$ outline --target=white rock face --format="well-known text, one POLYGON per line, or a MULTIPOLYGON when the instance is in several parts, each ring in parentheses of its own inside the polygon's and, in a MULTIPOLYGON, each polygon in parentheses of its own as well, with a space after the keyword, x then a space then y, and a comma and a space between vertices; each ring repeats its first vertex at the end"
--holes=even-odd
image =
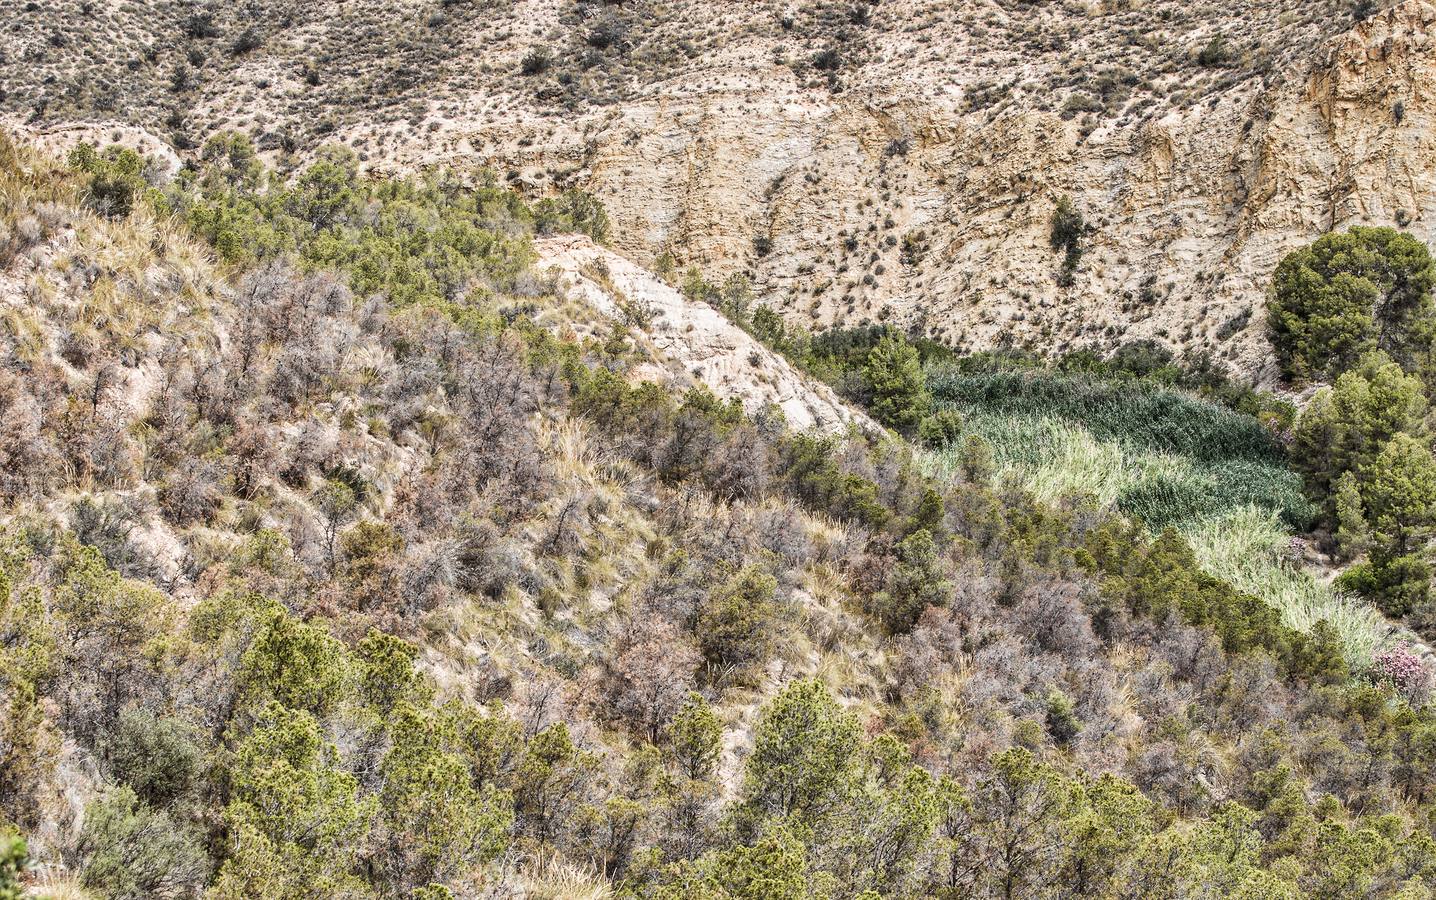
MULTIPOLYGON (((967 101, 979 71, 959 90, 938 90, 931 68, 901 66, 912 46, 899 31, 882 36, 894 49, 852 74, 849 88, 836 96, 798 83, 788 68, 736 50, 610 107, 554 120, 521 105, 495 120, 446 119, 423 146, 397 143, 383 164, 398 167, 475 158, 531 186, 575 185, 596 193, 610 213, 615 250, 645 266, 666 252, 715 280, 735 272, 751 272, 757 295, 796 322, 813 327, 887 321, 918 327, 968 350, 1010 343, 1057 351, 1143 338, 1213 354, 1258 377, 1273 377, 1262 308, 1271 272, 1283 254, 1330 230, 1361 224, 1393 225, 1436 240, 1436 8, 1424 0, 1407 0, 1295 56, 1275 77, 1239 79, 1189 105, 1157 100, 1110 117, 1072 116, 1017 100, 974 110, 967 101), (1089 227, 1080 264, 1066 285, 1050 236, 1053 209, 1059 197, 1070 196, 1089 227)), ((996 75, 1042 74, 1036 63, 996 75)), ((1093 45, 1092 74, 1105 50, 1093 45)))
MULTIPOLYGON (((965 350, 1012 344, 1059 351, 1144 337, 1215 355, 1260 378, 1274 374, 1261 311, 1271 272, 1283 254, 1327 231, 1357 224, 1397 225, 1429 241, 1436 237, 1436 8, 1427 0, 1400 1, 1357 23, 1350 4, 1324 0, 1066 0, 885 0, 880 4, 636 0, 621 5, 544 0, 435 8, 428 0, 320 0, 308 5, 256 0, 274 13, 261 46, 189 72, 184 131, 195 142, 221 127, 245 130, 274 158, 337 140, 352 146, 371 170, 410 170, 430 164, 491 168, 500 179, 536 197, 573 186, 596 193, 610 213, 613 249, 650 269, 664 253, 716 280, 738 271, 750 275, 758 298, 807 327, 885 321, 917 327, 965 350), (1080 262, 1068 278, 1050 237, 1053 208, 1069 195, 1089 228, 1080 262), (597 22, 627 16, 620 41, 601 49, 590 40, 597 22), (522 61, 543 48, 551 67, 529 72, 522 61), (828 70, 816 62, 824 52, 841 58, 828 70)), ((173 57, 153 66, 120 65, 150 48, 183 48, 183 20, 158 0, 137 0, 104 9, 109 45, 64 56, 86 71, 103 69, 119 101, 88 117, 139 122, 161 132, 174 117, 173 57)), ((82 102, 47 105, 61 60, 44 50, 48 32, 40 16, 17 24, 18 51, 0 67, 16 115, 87 118, 82 102)), ((225 13, 216 19, 229 33, 251 24, 225 13)))
POLYGON ((688 299, 648 271, 583 237, 564 236, 537 240, 538 269, 558 271, 571 297, 581 300, 604 318, 624 319, 624 304, 643 308, 651 322, 643 331, 657 361, 637 373, 639 376, 679 384, 703 383, 722 399, 738 399, 749 412, 770 404, 780 407, 790 426, 800 430, 840 431, 853 424, 873 428, 872 420, 843 403, 829 387, 808 377, 708 305, 688 299))

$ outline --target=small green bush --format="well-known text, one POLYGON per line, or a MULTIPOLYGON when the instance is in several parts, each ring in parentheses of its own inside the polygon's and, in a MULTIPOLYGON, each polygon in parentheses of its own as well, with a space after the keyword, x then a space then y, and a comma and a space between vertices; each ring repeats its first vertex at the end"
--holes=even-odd
POLYGON ((962 416, 953 409, 941 409, 921 420, 918 430, 918 439, 923 445, 933 449, 940 449, 955 443, 962 437, 962 416))
POLYGON ((552 57, 547 47, 539 46, 530 50, 523 58, 521 62, 521 73, 526 76, 535 76, 545 72, 552 66, 552 57))
POLYGON ((114 738, 110 743, 107 752, 110 770, 115 780, 133 790, 140 800, 153 807, 160 808, 170 803, 187 791, 198 774, 201 761, 195 735, 190 727, 176 719, 158 717, 147 710, 132 708, 121 712, 114 738))
POLYGON ((1058 200, 1052 215, 1049 239, 1052 249, 1063 251, 1063 282, 1070 282, 1072 276, 1079 264, 1084 251, 1083 241, 1087 232, 1087 228, 1084 218, 1069 196, 1063 196, 1058 200))
POLYGON ((606 242, 609 235, 609 220, 601 203, 591 194, 580 191, 567 191, 557 197, 544 199, 535 206, 533 211, 535 227, 539 234, 572 233, 585 234, 598 243, 606 242))
POLYGON ((1069 696, 1054 688, 1047 696, 1045 720, 1047 730, 1054 742, 1061 746, 1068 746, 1081 730, 1082 725, 1075 712, 1075 705, 1069 696))
POLYGON ((69 156, 70 167, 89 176, 85 188, 86 204, 102 215, 116 219, 128 217, 148 187, 143 175, 144 159, 132 149, 111 146, 101 153, 89 144, 80 144, 69 156))
POLYGON ((1218 34, 1211 39, 1197 54, 1197 63, 1204 68, 1224 68, 1232 66, 1236 63, 1236 55, 1230 48, 1224 35, 1218 34))
POLYGON ((118 787, 86 806, 83 827, 77 842, 79 852, 85 860, 81 873, 82 884, 99 895, 116 900, 143 900, 158 896, 185 896, 197 891, 209 876, 210 862, 198 831, 176 821, 167 814, 150 809, 128 787, 118 787))
POLYGON ((28 858, 27 844, 20 835, 4 828, 0 828, 0 900, 20 900, 24 895, 24 888, 19 878, 27 866, 28 858))

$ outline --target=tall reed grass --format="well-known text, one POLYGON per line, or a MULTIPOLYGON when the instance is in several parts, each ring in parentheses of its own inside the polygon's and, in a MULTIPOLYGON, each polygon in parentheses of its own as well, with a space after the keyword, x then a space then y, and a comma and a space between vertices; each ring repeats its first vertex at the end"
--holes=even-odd
MULTIPOLYGON (((1038 372, 1006 372, 972 375, 940 370, 930 373, 930 385, 938 404, 961 412, 966 433, 980 435, 992 446, 997 480, 1017 486, 1048 502, 1084 495, 1146 524, 1154 532, 1171 526, 1182 532, 1205 570, 1277 608, 1288 625, 1306 631, 1323 619, 1337 629, 1350 664, 1358 670, 1369 666, 1375 654, 1394 640, 1392 626, 1371 606, 1339 590, 1286 556, 1293 533, 1309 526, 1311 512, 1300 478, 1286 467, 1278 443, 1255 419, 1205 401, 1158 386, 1038 372)), ((925 455, 930 468, 939 472, 955 467, 957 451, 948 449, 925 455)))
MULTIPOLYGON (((1198 460, 1170 451, 1152 450, 1115 440, 1101 440, 1082 424, 1055 417, 1033 417, 969 408, 963 410, 965 429, 986 439, 992 446, 1000 475, 1046 501, 1084 494, 1094 497, 1099 504, 1116 508, 1158 530, 1242 506, 1255 506, 1277 514, 1292 528, 1305 528, 1311 514, 1299 476, 1277 463, 1252 459, 1198 460)), ((951 464, 952 451, 938 454, 939 461, 951 464)))
POLYGON ((1369 667, 1375 654, 1392 642, 1392 626, 1370 605, 1341 591, 1289 559, 1285 551, 1292 537, 1280 521, 1268 511, 1245 505, 1214 516, 1190 521, 1181 529, 1203 569, 1240 590, 1255 595, 1280 611, 1287 625, 1306 632, 1320 620, 1328 621, 1340 635, 1348 662, 1355 670, 1369 667))
POLYGON ((1271 434, 1254 418, 1176 390, 1140 382, 1038 371, 1007 371, 965 375, 950 366, 930 370, 927 383, 936 401, 950 403, 960 410, 976 409, 1026 419, 1057 418, 1078 422, 1100 440, 1115 440, 1127 446, 1177 454, 1196 460, 1222 462, 1238 459, 1282 465, 1283 451, 1271 434))

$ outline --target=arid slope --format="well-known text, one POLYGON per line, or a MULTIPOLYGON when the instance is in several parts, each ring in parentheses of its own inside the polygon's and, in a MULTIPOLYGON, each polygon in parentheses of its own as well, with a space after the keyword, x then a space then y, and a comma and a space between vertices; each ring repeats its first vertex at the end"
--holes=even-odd
POLYGON ((242 128, 278 159, 341 139, 379 170, 435 163, 490 166, 531 195, 575 185, 595 192, 609 208, 615 250, 649 268, 698 266, 711 278, 747 272, 761 297, 799 323, 824 324, 885 320, 916 324, 965 348, 1017 342, 1055 350, 1144 336, 1214 352, 1256 375, 1269 374, 1258 304, 1281 253, 1326 230, 1359 223, 1397 224, 1429 239, 1436 194, 1432 41, 1436 10, 1425 0, 1363 6, 1346 0, 1022 2, 634 2, 618 4, 567 0, 319 3, 258 0, 242 7, 174 3, 0 0, 15 45, 0 63, 8 112, 43 129, 83 121, 137 123, 185 149, 219 128, 242 128), (1071 275, 1049 240, 1053 208, 1070 195, 1089 229, 1071 275))

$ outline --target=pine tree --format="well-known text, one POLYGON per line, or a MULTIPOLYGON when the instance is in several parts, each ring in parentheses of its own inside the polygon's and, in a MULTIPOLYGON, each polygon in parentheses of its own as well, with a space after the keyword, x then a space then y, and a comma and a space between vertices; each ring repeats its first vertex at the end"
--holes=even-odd
POLYGON ((820 681, 803 679, 788 686, 770 704, 757 728, 753 750, 746 763, 744 784, 745 804, 750 817, 792 819, 812 827, 831 814, 835 814, 850 800, 857 785, 862 740, 860 726, 852 714, 845 712, 820 681))
POLYGON ((692 691, 668 728, 669 753, 677 767, 686 778, 694 780, 708 780, 714 776, 722 749, 722 723, 707 701, 698 693, 692 691))
MULTIPOLYGON (((1316 496, 1333 497, 1337 480, 1346 472, 1356 472, 1361 479, 1389 440, 1395 435, 1404 433, 1420 437, 1425 435, 1425 417, 1428 406, 1421 379, 1406 374, 1383 353, 1375 353, 1364 358, 1358 368, 1340 376, 1333 387, 1319 391, 1297 421, 1292 456, 1316 496)), ((1336 513, 1330 502, 1325 513, 1330 521, 1336 513)))
POLYGON ((1436 317, 1431 294, 1436 282, 1436 265, 1425 245, 1411 236, 1388 228, 1356 227, 1345 233, 1326 235, 1308 247, 1287 254, 1275 272, 1267 311, 1272 340, 1285 375, 1297 379, 1333 378, 1354 366, 1363 355, 1379 347, 1409 372, 1427 363, 1436 317))
POLYGON ((1345 472, 1336 481, 1335 501, 1337 524, 1335 538, 1342 557, 1349 560, 1359 557, 1366 551, 1370 541, 1370 529, 1365 516, 1360 490, 1360 483, 1354 472, 1345 472))
POLYGON ((1374 461, 1364 482, 1364 494, 1379 555, 1385 557, 1405 555, 1423 545, 1436 521, 1436 459, 1425 442, 1406 434, 1397 434, 1388 442, 1374 461))
POLYGON ((442 717, 426 716, 404 702, 395 713, 394 744, 384 760, 381 771, 384 785, 381 795, 383 814, 390 835, 389 860, 392 883, 406 890, 431 882, 445 882, 496 856, 506 847, 514 816, 511 796, 488 785, 476 789, 470 778, 470 770, 462 756, 450 749, 458 744, 458 736, 442 717))
POLYGON ((917 351, 901 335, 886 334, 869 354, 862 372, 865 386, 871 396, 870 409, 879 422, 901 433, 911 433, 929 413, 931 401, 917 351))
POLYGON ((884 590, 872 596, 872 610, 889 633, 900 634, 910 631, 923 611, 929 606, 945 604, 951 585, 943 578, 940 558, 931 532, 920 528, 897 546, 898 560, 888 577, 884 590))
POLYGON ((358 886, 352 870, 378 806, 374 798, 359 799, 357 779, 341 766, 336 749, 324 740, 314 716, 271 702, 238 748, 232 773, 232 801, 224 814, 234 847, 211 894, 217 900, 233 898, 319 898, 339 895, 358 886))

